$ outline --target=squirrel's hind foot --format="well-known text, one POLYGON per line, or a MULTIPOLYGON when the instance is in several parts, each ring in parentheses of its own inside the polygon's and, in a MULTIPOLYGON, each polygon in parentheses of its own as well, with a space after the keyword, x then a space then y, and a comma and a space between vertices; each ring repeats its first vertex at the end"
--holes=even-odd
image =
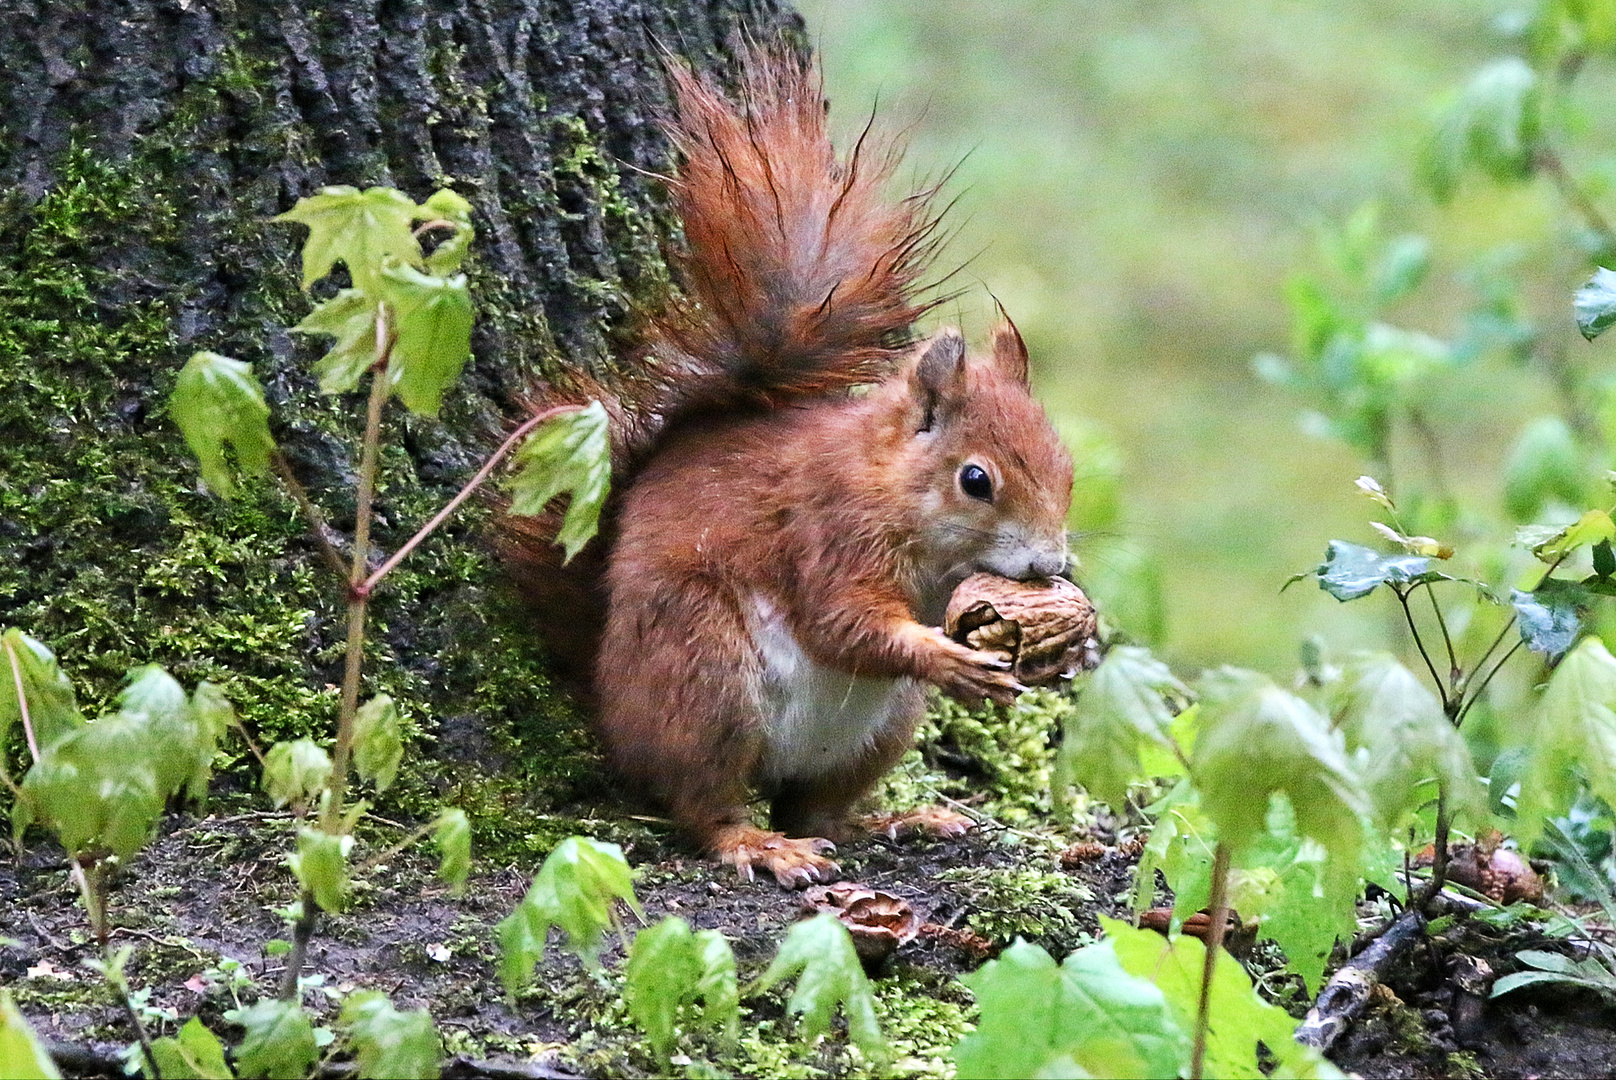
POLYGON ((760 868, 772 873, 782 888, 795 889, 835 880, 841 874, 840 865, 825 856, 835 853, 835 846, 830 840, 819 837, 789 838, 778 832, 770 832, 748 825, 727 827, 715 837, 710 847, 721 862, 734 866, 742 880, 754 881, 755 870, 760 868))
POLYGON ((879 813, 867 816, 860 822, 869 832, 894 840, 907 836, 919 835, 945 839, 963 836, 978 825, 975 820, 952 810, 937 806, 924 806, 911 811, 879 813))

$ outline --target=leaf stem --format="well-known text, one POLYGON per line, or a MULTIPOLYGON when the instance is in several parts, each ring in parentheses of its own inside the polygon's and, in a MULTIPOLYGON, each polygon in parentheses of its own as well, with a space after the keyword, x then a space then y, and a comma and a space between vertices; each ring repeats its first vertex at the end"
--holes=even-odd
POLYGON ((283 453, 277 448, 271 456, 271 466, 287 491, 298 505, 311 528, 311 533, 322 556, 326 562, 340 578, 346 578, 350 571, 341 554, 326 535, 332 531, 320 511, 310 499, 305 488, 297 479, 283 453))
POLYGON ((1222 944, 1228 914, 1227 891, 1231 857, 1227 845, 1220 841, 1216 846, 1212 871, 1210 906, 1210 923, 1206 946, 1196 1019, 1190 1076, 1192 1080, 1201 1080, 1204 1074, 1204 1062, 1209 1026, 1209 1012, 1211 988, 1215 972, 1218 953, 1222 944))
POLYGON ((1589 228, 1600 235, 1602 245, 1607 249, 1616 247, 1616 231, 1587 194, 1571 175, 1558 153, 1550 149, 1544 148, 1538 150, 1534 156, 1534 163, 1538 169, 1548 174, 1560 194, 1582 218, 1589 228))
POLYGON ((1441 783, 1439 788, 1435 835, 1433 842, 1433 861, 1431 877, 1416 899, 1415 908, 1422 912, 1441 891, 1446 877, 1449 859, 1448 842, 1451 819, 1446 797, 1448 785, 1441 783))
POLYGON ((1419 631, 1414 621, 1407 597, 1409 591, 1400 590, 1394 586, 1393 593, 1397 596, 1416 646, 1430 673, 1441 698, 1444 713, 1449 709, 1449 696, 1447 688, 1438 674, 1434 664, 1428 654, 1419 631))
POLYGON ((0 647, 4 648, 12 673, 21 721, 32 760, 36 765, 40 758, 40 752, 32 724, 18 659, 10 642, 0 639, 0 647))
POLYGON ((543 410, 520 425, 486 461, 481 468, 452 499, 409 540, 356 588, 360 593, 367 595, 412 551, 451 515, 487 478, 506 455, 529 433, 539 425, 563 413, 579 411, 579 406, 563 405, 543 410))
POLYGON ((1445 622, 1445 618, 1435 595, 1432 583, 1428 581, 1424 583, 1426 591, 1437 620, 1450 665, 1450 685, 1458 687, 1463 674, 1456 658, 1451 636, 1445 622))
POLYGON ((1525 640, 1521 639, 1507 652, 1497 662, 1493 668, 1477 686, 1475 690, 1453 721, 1456 728, 1461 725, 1470 708, 1480 696, 1492 679, 1516 652, 1525 644, 1525 640))

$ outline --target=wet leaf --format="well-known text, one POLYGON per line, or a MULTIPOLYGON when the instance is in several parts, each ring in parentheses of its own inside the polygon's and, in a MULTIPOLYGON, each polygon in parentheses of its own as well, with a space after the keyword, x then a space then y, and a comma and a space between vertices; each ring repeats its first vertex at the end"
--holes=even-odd
POLYGON ((396 706, 389 695, 381 694, 360 706, 354 717, 353 748, 354 766, 361 777, 372 781, 378 793, 386 790, 394 781, 403 753, 401 722, 396 706))
POLYGON ((310 891, 319 907, 326 912, 339 913, 345 909, 350 883, 347 859, 355 839, 350 835, 334 835, 319 829, 305 826, 298 830, 296 851, 287 857, 286 864, 302 886, 310 891))
POLYGON ((613 923, 612 906, 619 898, 640 911, 632 886, 633 875, 618 846, 578 836, 563 841, 546 859, 525 896, 511 915, 500 923, 497 931, 502 950, 501 979, 508 993, 514 994, 531 975, 532 969, 542 955, 548 930, 554 925, 566 932, 567 948, 591 968, 597 968, 601 936, 613 923))
POLYGON ((1405 554, 1399 555, 1383 555, 1370 548, 1340 540, 1333 540, 1328 544, 1326 561, 1314 571, 1322 589, 1341 601, 1353 600, 1367 595, 1383 584, 1411 584, 1424 578, 1430 572, 1428 557, 1405 554))
POLYGON ((473 313, 465 274, 445 278, 426 274, 408 265, 390 264, 383 268, 377 297, 390 307, 395 338, 387 371, 395 392, 410 411, 436 418, 444 391, 458 380, 469 354, 473 313))
POLYGON ((1616 272, 1600 266, 1591 279, 1578 290, 1574 299, 1574 314, 1578 329, 1587 340, 1593 340, 1616 323, 1616 272))
POLYGON ((471 831, 466 813, 461 808, 447 808, 440 814, 435 824, 434 841, 440 852, 439 877, 450 885, 452 893, 458 896, 464 892, 469 872, 471 856, 471 831))
POLYGON ((1166 749, 1171 747, 1170 729, 1175 716, 1162 696, 1164 692, 1188 693, 1164 663, 1135 645, 1114 647, 1089 678, 1074 708, 1067 713, 1055 782, 1060 789, 1073 782, 1116 809, 1125 807, 1128 784, 1143 779, 1140 753, 1141 743, 1166 749))
POLYGON ((26 820, 29 815, 54 829, 69 855, 92 854, 106 849, 125 861, 144 845, 161 814, 168 793, 160 786, 149 727, 137 718, 115 713, 92 722, 57 741, 24 776, 22 788, 28 798, 19 804, 26 820))
POLYGON ((0 1075, 21 1080, 59 1080, 60 1074, 45 1048, 16 1006, 9 991, 0 989, 0 1075))
POLYGON ((801 1016, 803 1041, 808 1044, 830 1028, 832 1016, 839 1003, 844 1010, 850 1039, 869 1057, 883 1061, 887 1055, 887 1046, 876 1019, 873 994, 848 932, 834 916, 823 913, 795 924, 782 942, 778 954, 759 981, 759 989, 767 989, 794 977, 797 981, 787 1003, 787 1012, 801 1016))
POLYGON ((232 1011, 226 1018, 246 1028, 244 1036, 234 1055, 240 1077, 300 1078, 306 1076, 320 1056, 315 1034, 307 1015, 296 1002, 265 998, 246 1008, 232 1011))
POLYGON ((1515 834, 1522 850, 1529 850, 1547 818, 1568 813, 1584 782, 1591 793, 1616 806, 1616 661, 1597 637, 1589 636, 1576 646, 1554 670, 1535 715, 1525 724, 1517 723, 1509 741, 1527 747, 1528 759, 1520 777, 1515 834))
POLYGON ((1528 648, 1554 659, 1564 654, 1575 643, 1582 628, 1582 616, 1591 604, 1591 596, 1587 588, 1578 583, 1551 578, 1544 580, 1533 593, 1511 590, 1511 603, 1517 613, 1517 625, 1522 639, 1528 648))
POLYGON ((563 546, 568 560, 597 532, 599 516, 608 494, 611 470, 607 415, 600 402, 591 402, 587 407, 559 415, 536 429, 513 455, 517 470, 510 480, 511 514, 538 515, 552 499, 566 492, 572 496, 556 541, 563 546))
POLYGON ((960 1076, 990 1080, 1053 1075, 1051 1065, 1068 1060, 1086 1075, 1105 1077, 1172 1077, 1185 1074, 1190 1056, 1190 1039, 1156 986, 1123 970, 1110 942, 1100 942, 1075 951, 1059 967, 1042 948, 1020 940, 963 980, 977 999, 980 1015, 975 1032, 964 1036, 953 1052, 960 1076))
POLYGON ((42 752, 67 734, 83 726, 86 721, 79 709, 73 688, 48 646, 12 627, 0 635, 0 745, 5 745, 14 726, 21 727, 22 710, 16 690, 20 681, 35 742, 42 752))
POLYGON ((276 447, 267 427, 268 408, 264 401, 262 389, 247 364, 215 353, 204 351, 195 353, 181 370, 170 399, 170 412, 199 464, 204 482, 221 497, 231 498, 235 488, 223 453, 226 443, 233 449, 237 467, 248 475, 267 475, 270 457, 276 447))
POLYGON ((442 1044, 429 1014, 424 1010, 399 1011, 380 991, 362 990, 352 994, 343 1003, 340 1022, 348 1027, 350 1041, 357 1059, 359 1076, 379 1080, 407 1080, 438 1075, 443 1055, 442 1044))
POLYGON ((299 333, 328 335, 336 338, 335 343, 316 364, 314 369, 322 393, 335 394, 355 389, 362 376, 376 363, 376 311, 374 299, 357 289, 344 289, 317 307, 290 331, 299 333))
POLYGON ((311 801, 330 782, 332 765, 329 754, 310 739, 274 743, 266 755, 263 770, 263 788, 272 798, 276 807, 292 804, 303 805, 311 801))
POLYGON ((338 260, 345 264, 355 287, 374 297, 382 261, 390 256, 409 264, 421 265, 421 248, 412 233, 412 224, 421 211, 407 196, 392 188, 374 187, 361 191, 349 186, 330 186, 321 189, 317 194, 300 199, 293 209, 271 220, 306 225, 310 231, 302 249, 303 283, 305 290, 329 272, 338 260))

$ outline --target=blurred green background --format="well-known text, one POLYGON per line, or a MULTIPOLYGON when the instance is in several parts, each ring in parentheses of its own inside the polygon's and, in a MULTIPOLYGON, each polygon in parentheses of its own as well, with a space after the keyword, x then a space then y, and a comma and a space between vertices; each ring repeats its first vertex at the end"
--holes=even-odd
MULTIPOLYGON (((1320 273, 1319 235, 1373 201, 1386 236, 1414 231, 1431 239, 1425 284, 1384 313, 1400 326, 1456 341, 1492 307, 1538 332, 1531 357, 1481 347, 1475 360, 1413 388, 1425 430, 1398 427, 1384 480, 1396 495, 1403 475, 1439 473, 1454 497, 1436 518, 1462 550, 1490 552, 1492 574, 1519 572, 1500 552, 1513 529, 1501 509, 1500 476, 1512 444, 1530 419, 1562 410, 1555 388, 1565 365, 1599 366, 1613 346, 1584 344, 1570 321, 1570 295, 1589 273, 1562 202, 1545 178, 1511 186, 1468 177, 1451 203, 1439 207, 1416 181, 1416 161, 1439 107, 1487 60, 1515 50, 1526 15, 1501 3, 1260 0, 1109 2, 1104 0, 801 0, 823 62, 834 127, 846 146, 874 106, 881 130, 907 129, 908 165, 924 176, 939 176, 963 159, 948 191, 960 194, 947 260, 971 262, 956 282, 967 290, 937 314, 980 342, 992 320, 990 289, 1018 322, 1034 354, 1036 390, 1077 452, 1080 578, 1121 625, 1185 669, 1232 662, 1284 675, 1295 667, 1299 641, 1318 633, 1335 649, 1387 643, 1402 631, 1394 603, 1337 604, 1308 581, 1280 594, 1286 576, 1319 564, 1329 538, 1377 543, 1366 523, 1378 510, 1352 484, 1371 464, 1343 440, 1308 433, 1305 396, 1256 377, 1254 356, 1293 351, 1286 284, 1296 273, 1320 273)), ((1605 146, 1610 78, 1588 71, 1574 93, 1589 108, 1573 122, 1581 145, 1605 146)))

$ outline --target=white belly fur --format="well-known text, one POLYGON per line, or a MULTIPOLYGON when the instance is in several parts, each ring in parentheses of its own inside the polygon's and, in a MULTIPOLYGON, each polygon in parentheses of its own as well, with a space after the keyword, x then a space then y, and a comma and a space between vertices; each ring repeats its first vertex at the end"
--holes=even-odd
POLYGON ((863 677, 820 665, 811 659, 797 642, 782 613, 767 598, 754 594, 748 620, 750 633, 763 666, 762 691, 762 722, 768 746, 762 770, 764 780, 805 779, 825 774, 855 760, 890 723, 906 718, 914 680, 904 678, 863 677))

